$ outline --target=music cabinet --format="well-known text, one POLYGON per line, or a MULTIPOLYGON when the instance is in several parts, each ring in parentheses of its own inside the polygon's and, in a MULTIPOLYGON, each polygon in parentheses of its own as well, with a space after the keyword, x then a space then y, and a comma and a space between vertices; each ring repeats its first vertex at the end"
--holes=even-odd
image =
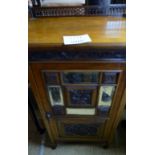
POLYGON ((126 60, 125 31, 125 18, 119 17, 62 17, 56 18, 42 18, 31 20, 29 20, 29 43, 28 47, 29 53, 29 80, 43 120, 51 141, 51 147, 55 148, 58 142, 90 142, 99 143, 106 146, 111 142, 120 119, 125 105, 125 76, 126 60), (81 34, 88 34, 91 38, 93 42, 77 45, 63 45, 63 35, 79 35, 81 34))

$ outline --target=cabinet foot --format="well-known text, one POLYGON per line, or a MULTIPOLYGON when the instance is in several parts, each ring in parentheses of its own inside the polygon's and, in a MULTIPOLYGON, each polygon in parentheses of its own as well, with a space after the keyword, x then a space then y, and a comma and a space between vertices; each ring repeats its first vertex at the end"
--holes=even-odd
POLYGON ((56 149, 57 145, 51 145, 51 147, 54 151, 56 149))
POLYGON ((102 145, 102 146, 104 149, 108 149, 109 147, 109 146, 108 142, 104 142, 102 145))

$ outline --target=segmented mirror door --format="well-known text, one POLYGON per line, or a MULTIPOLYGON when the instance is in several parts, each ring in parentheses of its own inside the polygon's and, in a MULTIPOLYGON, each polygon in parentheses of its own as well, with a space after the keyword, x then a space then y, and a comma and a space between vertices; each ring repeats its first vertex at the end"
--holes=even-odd
POLYGON ((110 110, 111 106, 113 102, 113 96, 114 96, 118 81, 119 77, 119 71, 112 71, 108 70, 102 71, 92 71, 88 70, 76 71, 57 71, 57 72, 49 70, 45 70, 47 71, 43 71, 43 74, 46 87, 48 94, 49 103, 51 106, 55 115, 98 115, 107 116, 110 110))
POLYGON ((124 81, 124 65, 115 63, 116 64, 104 63, 99 64, 97 63, 90 63, 89 65, 85 63, 80 64, 72 63, 43 63, 37 64, 35 63, 31 65, 37 86, 41 101, 41 105, 44 111, 50 127, 51 132, 54 136, 54 140, 74 140, 81 141, 90 140, 103 141, 110 134, 110 130, 112 127, 119 108, 122 93, 125 85, 120 81, 124 81))

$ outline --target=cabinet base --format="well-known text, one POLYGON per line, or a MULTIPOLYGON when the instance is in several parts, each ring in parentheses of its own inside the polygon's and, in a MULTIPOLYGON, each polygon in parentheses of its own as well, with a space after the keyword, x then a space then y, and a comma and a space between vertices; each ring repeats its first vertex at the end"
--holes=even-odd
POLYGON ((57 147, 57 145, 51 145, 51 147, 54 151, 57 147))
POLYGON ((102 146, 104 149, 108 149, 109 147, 109 143, 108 142, 104 142, 102 145, 102 146))

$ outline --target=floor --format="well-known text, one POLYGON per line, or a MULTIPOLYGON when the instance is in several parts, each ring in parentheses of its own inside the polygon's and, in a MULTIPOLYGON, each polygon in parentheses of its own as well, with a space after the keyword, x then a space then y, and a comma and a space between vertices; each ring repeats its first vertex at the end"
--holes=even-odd
POLYGON ((126 153, 126 141, 125 136, 126 134, 125 123, 121 123, 118 128, 117 130, 117 134, 115 136, 113 144, 107 149, 103 149, 100 145, 96 144, 97 145, 87 144, 59 144, 55 150, 53 150, 49 147, 44 145, 45 142, 49 141, 48 138, 49 137, 45 134, 41 136, 36 129, 34 125, 32 120, 29 120, 29 126, 28 130, 29 134, 28 141, 29 139, 28 150, 29 155, 125 155, 126 153))

